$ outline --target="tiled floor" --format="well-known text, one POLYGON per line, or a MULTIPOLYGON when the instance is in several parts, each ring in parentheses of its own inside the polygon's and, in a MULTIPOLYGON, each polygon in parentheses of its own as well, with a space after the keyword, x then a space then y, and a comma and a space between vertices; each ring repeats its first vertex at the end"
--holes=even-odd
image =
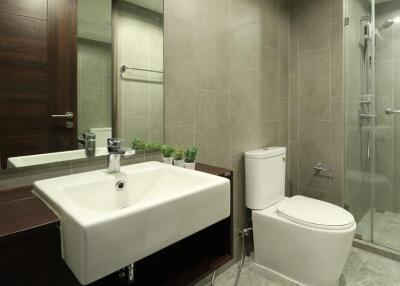
MULTIPOLYGON (((400 285, 400 262, 395 261, 390 259, 367 252, 356 248, 352 248, 351 253, 348 260, 343 274, 341 278, 339 286, 395 286, 400 285)), ((297 284, 284 279, 256 265, 251 257, 247 257, 242 272, 239 283, 240 286, 295 286, 297 284)), ((234 265, 215 279, 215 286, 232 286, 235 280, 238 265, 234 265)))
MULTIPOLYGON (((386 246, 396 249, 400 249, 400 213, 386 211, 384 212, 374 212, 374 242, 386 246)), ((370 225, 371 218, 371 214, 369 210, 364 216, 358 224, 357 230, 357 234, 362 235, 363 239, 370 240, 370 233, 371 223, 370 225)))

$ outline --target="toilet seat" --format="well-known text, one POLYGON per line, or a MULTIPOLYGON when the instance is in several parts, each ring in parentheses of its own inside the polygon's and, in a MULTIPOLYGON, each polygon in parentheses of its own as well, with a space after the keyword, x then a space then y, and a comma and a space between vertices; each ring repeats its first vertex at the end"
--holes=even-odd
POLYGON ((318 200, 298 195, 293 197, 285 199, 277 204, 277 211, 279 215, 297 224, 298 224, 313 228, 327 230, 346 230, 352 228, 355 223, 353 216, 349 212, 344 209, 332 204, 318 200))

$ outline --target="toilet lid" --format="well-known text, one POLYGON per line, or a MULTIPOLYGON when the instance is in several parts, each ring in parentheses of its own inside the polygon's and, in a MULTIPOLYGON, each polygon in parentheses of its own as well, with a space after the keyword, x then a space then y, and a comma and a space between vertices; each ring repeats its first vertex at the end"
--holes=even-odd
POLYGON ((319 229, 335 229, 339 230, 348 229, 354 226, 355 222, 352 214, 344 209, 330 203, 298 195, 282 201, 277 207, 278 213, 282 216, 296 223, 319 229))

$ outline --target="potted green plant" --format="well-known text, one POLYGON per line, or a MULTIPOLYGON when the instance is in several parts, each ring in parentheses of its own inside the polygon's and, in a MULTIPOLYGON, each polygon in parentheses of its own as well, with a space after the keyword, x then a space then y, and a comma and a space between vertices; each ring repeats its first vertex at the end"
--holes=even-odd
POLYGON ((145 144, 145 150, 150 151, 158 151, 160 150, 162 145, 160 143, 156 142, 150 142, 145 144))
POLYGON ((180 146, 176 146, 173 154, 174 160, 174 165, 181 167, 184 167, 184 151, 180 146))
POLYGON ((145 150, 146 146, 145 140, 143 138, 137 137, 133 139, 131 143, 132 147, 132 149, 137 150, 145 150))
POLYGON ((196 157, 198 152, 198 148, 195 146, 191 146, 185 150, 185 158, 184 167, 190 169, 195 169, 196 159, 196 157))
POLYGON ((173 146, 169 145, 162 145, 161 147, 161 151, 163 155, 163 162, 172 165, 173 163, 173 156, 175 149, 173 146))

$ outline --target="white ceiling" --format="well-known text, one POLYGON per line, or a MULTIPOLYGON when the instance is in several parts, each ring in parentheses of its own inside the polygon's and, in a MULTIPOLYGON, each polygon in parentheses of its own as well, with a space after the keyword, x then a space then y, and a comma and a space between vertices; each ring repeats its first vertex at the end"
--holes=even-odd
POLYGON ((111 26, 112 4, 112 0, 78 0, 78 37, 97 41, 102 42, 111 43, 111 26))
POLYGON ((163 0, 124 0, 126 1, 134 4, 159 13, 163 14, 163 9, 164 11, 163 4, 163 0))
POLYGON ((392 0, 375 0, 375 4, 378 4, 386 2, 390 2, 392 0))

